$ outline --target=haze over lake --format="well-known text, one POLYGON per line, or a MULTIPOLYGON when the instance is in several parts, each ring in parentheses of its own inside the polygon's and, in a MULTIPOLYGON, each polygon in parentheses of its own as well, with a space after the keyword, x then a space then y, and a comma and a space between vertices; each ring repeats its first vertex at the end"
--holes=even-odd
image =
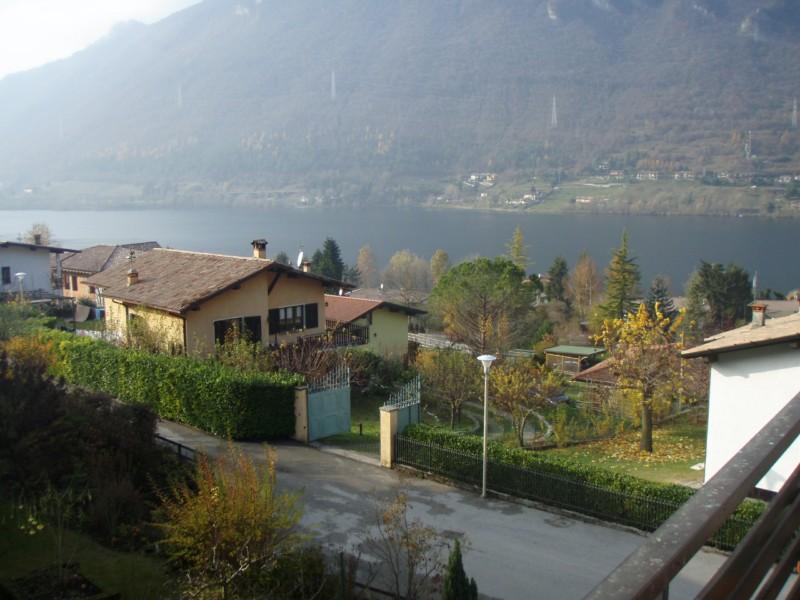
POLYGON ((59 244, 72 249, 98 244, 155 240, 168 247, 246 256, 250 250, 250 240, 263 237, 269 241, 268 256, 284 251, 293 259, 301 245, 309 256, 329 236, 339 242, 345 262, 353 264, 359 247, 370 243, 382 268, 394 252, 406 248, 428 259, 436 248, 447 250, 453 262, 476 255, 492 256, 503 253, 516 225, 522 227, 532 263, 528 271, 545 272, 555 257, 562 254, 572 268, 583 249, 588 251, 603 269, 624 230, 629 231, 631 251, 638 259, 645 288, 657 273, 671 277, 674 294, 682 294, 685 281, 701 259, 725 263, 734 262, 759 275, 759 286, 784 292, 800 286, 800 268, 796 248, 800 224, 797 220, 738 218, 593 215, 535 215, 412 208, 306 208, 282 207, 266 209, 225 209, 105 211, 0 211, 0 239, 13 240, 36 221, 49 224, 59 244))

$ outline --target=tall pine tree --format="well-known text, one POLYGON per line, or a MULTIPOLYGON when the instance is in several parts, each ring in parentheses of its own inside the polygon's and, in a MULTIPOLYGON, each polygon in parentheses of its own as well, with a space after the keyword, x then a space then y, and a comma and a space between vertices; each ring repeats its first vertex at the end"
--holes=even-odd
POLYGON ((546 286, 545 292, 549 300, 566 301, 567 281, 569 273, 569 269, 566 261, 562 256, 557 256, 554 260, 548 271, 548 282, 546 286))
POLYGON ((342 280, 345 266, 341 257, 341 253, 337 242, 331 238, 327 238, 324 242, 321 250, 317 250, 312 257, 312 271, 319 274, 338 280, 342 280))
POLYGON ((599 315, 605 319, 615 319, 622 318, 628 313, 636 310, 636 301, 639 297, 640 272, 635 258, 630 256, 628 245, 628 234, 624 231, 620 247, 614 253, 607 269, 606 276, 606 295, 605 300, 598 308, 599 315))
POLYGON ((524 236, 521 229, 518 225, 514 232, 511 240, 507 246, 508 250, 508 256, 515 265, 524 271, 527 271, 528 263, 527 248, 524 242, 524 236))

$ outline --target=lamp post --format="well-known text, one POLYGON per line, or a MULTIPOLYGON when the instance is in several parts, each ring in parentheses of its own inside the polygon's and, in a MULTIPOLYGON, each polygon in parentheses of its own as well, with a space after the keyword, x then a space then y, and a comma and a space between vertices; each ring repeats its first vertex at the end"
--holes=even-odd
POLYGON ((19 301, 21 304, 24 300, 24 286, 23 282, 27 274, 24 272, 15 273, 15 277, 18 281, 19 287, 19 301))
POLYGON ((478 359, 482 364, 484 372, 484 405, 483 428, 483 453, 482 476, 482 498, 486 498, 487 484, 487 439, 488 429, 487 425, 488 421, 488 383, 489 371, 492 364, 496 357, 492 355, 480 355, 478 359))

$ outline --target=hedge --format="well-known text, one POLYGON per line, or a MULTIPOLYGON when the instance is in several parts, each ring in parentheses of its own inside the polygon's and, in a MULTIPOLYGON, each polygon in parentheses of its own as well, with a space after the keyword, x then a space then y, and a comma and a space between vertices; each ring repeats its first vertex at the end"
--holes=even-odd
POLYGON ((215 362, 183 356, 172 356, 118 347, 103 341, 52 331, 40 334, 44 341, 52 341, 55 360, 50 372, 71 383, 88 389, 107 393, 125 402, 145 404, 163 418, 189 424, 214 434, 239 439, 267 439, 291 436, 294 432, 294 387, 303 383, 302 376, 289 373, 242 372, 215 362))
MULTIPOLYGON (((588 514, 650 530, 656 529, 682 504, 694 494, 694 490, 686 486, 653 482, 600 467, 583 464, 542 451, 533 451, 508 447, 491 440, 487 448, 490 462, 495 466, 490 476, 491 487, 496 490, 553 504, 588 514)), ((399 461, 428 467, 433 471, 455 479, 477 484, 481 477, 482 437, 462 434, 438 427, 419 424, 406 428, 403 437, 428 446, 412 445, 404 448, 401 441, 399 461)), ((748 499, 742 503, 711 541, 714 545, 731 550, 765 509, 765 503, 748 499)))

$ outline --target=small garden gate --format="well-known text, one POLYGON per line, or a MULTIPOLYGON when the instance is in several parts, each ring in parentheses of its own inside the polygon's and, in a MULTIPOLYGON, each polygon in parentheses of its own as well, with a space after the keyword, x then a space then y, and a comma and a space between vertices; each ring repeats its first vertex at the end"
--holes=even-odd
POLYGON ((351 405, 350 372, 348 366, 338 366, 325 375, 309 383, 308 390, 308 441, 316 440, 340 433, 349 432, 351 427, 351 405))

